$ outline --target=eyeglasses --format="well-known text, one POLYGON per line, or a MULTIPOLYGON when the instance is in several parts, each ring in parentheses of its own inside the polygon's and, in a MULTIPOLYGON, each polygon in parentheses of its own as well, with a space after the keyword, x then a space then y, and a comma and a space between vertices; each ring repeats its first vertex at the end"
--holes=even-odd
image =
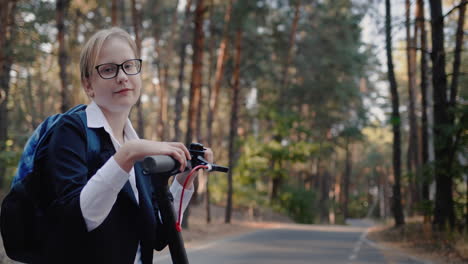
POLYGON ((139 74, 141 70, 142 60, 140 59, 133 59, 125 61, 122 64, 108 63, 97 65, 95 68, 102 79, 110 79, 114 78, 118 75, 119 69, 120 68, 122 68, 123 72, 128 75, 134 75, 139 74))

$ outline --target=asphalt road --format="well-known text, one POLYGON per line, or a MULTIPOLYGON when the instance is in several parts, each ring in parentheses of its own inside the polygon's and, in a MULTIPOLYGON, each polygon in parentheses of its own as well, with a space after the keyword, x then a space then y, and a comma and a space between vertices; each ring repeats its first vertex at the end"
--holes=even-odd
MULTIPOLYGON (((307 264, 313 263, 322 264, 366 264, 373 263, 410 264, 426 264, 430 263, 380 246, 368 240, 366 236, 370 223, 362 220, 351 220, 349 226, 330 226, 286 224, 278 228, 260 230, 239 236, 211 242, 202 246, 186 249, 190 264, 307 264)), ((173 262, 167 252, 155 254, 154 263, 161 264, 169 264, 173 262)))

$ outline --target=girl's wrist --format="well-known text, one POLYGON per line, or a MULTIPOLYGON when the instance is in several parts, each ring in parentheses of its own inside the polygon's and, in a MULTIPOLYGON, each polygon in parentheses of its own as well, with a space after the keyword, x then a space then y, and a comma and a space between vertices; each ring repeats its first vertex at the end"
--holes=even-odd
POLYGON ((124 171, 129 172, 134 165, 135 162, 134 157, 134 152, 132 151, 131 144, 125 143, 119 149, 114 156, 115 160, 124 171))
MULTIPOLYGON (((180 173, 176 175, 176 179, 181 186, 183 186, 185 181, 187 178, 189 174, 189 171, 185 171, 185 172, 180 173)), ((193 184, 194 179, 197 177, 198 173, 199 172, 195 172, 191 177, 186 184, 185 188, 187 189, 191 189, 193 184)))

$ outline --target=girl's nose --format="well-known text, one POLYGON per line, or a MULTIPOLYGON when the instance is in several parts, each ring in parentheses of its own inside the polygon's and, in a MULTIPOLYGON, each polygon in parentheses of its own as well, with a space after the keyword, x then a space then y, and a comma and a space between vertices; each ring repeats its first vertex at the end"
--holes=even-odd
POLYGON ((128 77, 126 73, 122 70, 124 69, 119 68, 118 71, 117 77, 116 78, 118 83, 126 82, 128 81, 128 77))

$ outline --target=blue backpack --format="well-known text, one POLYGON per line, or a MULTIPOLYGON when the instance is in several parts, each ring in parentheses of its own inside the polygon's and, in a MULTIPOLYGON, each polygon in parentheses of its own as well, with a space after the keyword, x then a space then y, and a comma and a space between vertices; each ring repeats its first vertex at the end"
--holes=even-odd
POLYGON ((62 114, 57 114, 46 118, 35 130, 25 145, 24 150, 19 162, 16 174, 13 179, 10 191, 4 199, 1 206, 0 225, 0 229, 3 240, 4 247, 7 254, 10 258, 17 261, 29 263, 34 262, 38 253, 38 246, 41 242, 41 238, 44 231, 42 227, 43 217, 43 212, 37 203, 38 191, 35 187, 35 180, 40 178, 34 167, 36 154, 45 138, 54 130, 55 126, 63 115, 78 114, 86 129, 87 143, 87 160, 89 164, 100 151, 100 143, 99 138, 95 131, 87 127, 86 116, 86 105, 78 105, 62 114))

